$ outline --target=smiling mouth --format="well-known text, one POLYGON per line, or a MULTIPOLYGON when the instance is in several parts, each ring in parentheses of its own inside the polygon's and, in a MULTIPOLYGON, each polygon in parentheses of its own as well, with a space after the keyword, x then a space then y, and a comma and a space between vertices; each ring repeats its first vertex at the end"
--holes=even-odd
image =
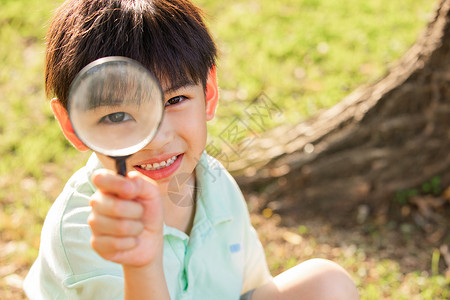
POLYGON ((151 164, 152 163, 148 164, 138 165, 138 167, 148 171, 152 171, 157 170, 168 167, 174 163, 178 157, 180 155, 176 155, 164 161, 158 162, 151 164))

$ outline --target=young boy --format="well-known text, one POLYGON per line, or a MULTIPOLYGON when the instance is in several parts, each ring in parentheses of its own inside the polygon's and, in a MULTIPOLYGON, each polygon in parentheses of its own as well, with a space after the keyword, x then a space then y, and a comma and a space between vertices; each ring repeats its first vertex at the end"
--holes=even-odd
POLYGON ((219 164, 204 152, 206 141, 206 122, 214 117, 218 99, 218 91, 215 66, 216 48, 202 20, 199 10, 186 0, 69 0, 60 7, 49 29, 46 63, 46 90, 57 97, 51 100, 52 109, 66 138, 80 151, 88 150, 75 134, 67 114, 67 101, 70 84, 78 72, 87 64, 99 58, 109 56, 124 56, 137 60, 157 76, 164 91, 165 115, 156 137, 145 147, 127 160, 127 169, 131 171, 124 177, 116 174, 114 160, 95 152, 84 167, 74 174, 48 213, 43 228, 39 255, 24 283, 26 294, 32 299, 255 299, 358 299, 356 288, 345 271, 334 263, 324 260, 309 260, 273 278, 268 271, 263 249, 251 224, 245 202, 235 182, 225 170, 221 170, 221 176, 213 177, 209 172, 219 164), (184 202, 174 201, 173 193, 182 196, 184 202))

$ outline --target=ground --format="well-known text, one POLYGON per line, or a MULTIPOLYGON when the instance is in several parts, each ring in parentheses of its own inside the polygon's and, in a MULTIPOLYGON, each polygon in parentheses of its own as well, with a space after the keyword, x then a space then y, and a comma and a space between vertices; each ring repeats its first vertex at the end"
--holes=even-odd
MULTIPOLYGON (((264 246, 270 269, 273 276, 307 259, 315 257, 327 258, 337 262, 348 270, 361 292, 362 299, 402 299, 408 295, 413 299, 445 299, 438 296, 448 292, 448 283, 450 278, 449 243, 450 201, 446 200, 441 206, 436 206, 433 211, 444 224, 430 220, 425 226, 418 205, 396 205, 383 216, 373 216, 364 213, 356 214, 358 220, 348 218, 348 223, 333 224, 330 216, 317 216, 313 218, 306 213, 296 212, 281 216, 268 209, 263 210, 262 213, 256 212, 258 198, 253 195, 249 201, 252 221, 264 246), (425 283, 439 273, 438 282, 425 283), (433 292, 425 293, 429 284, 433 292)), ((13 264, 0 267, 0 299, 26 299, 20 287, 29 267, 29 266, 18 261, 13 264)), ((0 246, 0 259, 25 246, 18 242, 2 242, 0 246)), ((340 214, 336 210, 333 214, 340 214)))

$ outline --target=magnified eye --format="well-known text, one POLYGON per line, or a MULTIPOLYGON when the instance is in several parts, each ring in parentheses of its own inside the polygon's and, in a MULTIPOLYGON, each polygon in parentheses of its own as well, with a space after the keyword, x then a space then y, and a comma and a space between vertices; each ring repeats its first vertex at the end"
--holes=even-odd
POLYGON ((129 114, 125 112, 115 112, 117 113, 112 113, 102 117, 98 123, 103 123, 110 124, 123 122, 131 120, 134 120, 132 116, 129 114))

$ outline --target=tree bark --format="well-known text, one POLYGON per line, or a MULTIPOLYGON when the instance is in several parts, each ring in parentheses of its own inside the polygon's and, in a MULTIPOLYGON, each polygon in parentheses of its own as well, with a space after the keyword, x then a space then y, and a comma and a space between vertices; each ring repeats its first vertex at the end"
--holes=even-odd
POLYGON ((256 193, 262 198, 263 206, 267 205, 277 211, 307 210, 311 213, 353 212, 360 204, 366 204, 376 210, 390 204, 397 192, 419 187, 433 178, 439 178, 441 187, 450 185, 450 0, 440 0, 434 17, 418 40, 397 63, 384 78, 369 86, 359 88, 335 106, 308 121, 296 125, 278 127, 251 143, 251 150, 240 153, 238 161, 229 162, 228 167, 245 193, 249 194, 256 193))

